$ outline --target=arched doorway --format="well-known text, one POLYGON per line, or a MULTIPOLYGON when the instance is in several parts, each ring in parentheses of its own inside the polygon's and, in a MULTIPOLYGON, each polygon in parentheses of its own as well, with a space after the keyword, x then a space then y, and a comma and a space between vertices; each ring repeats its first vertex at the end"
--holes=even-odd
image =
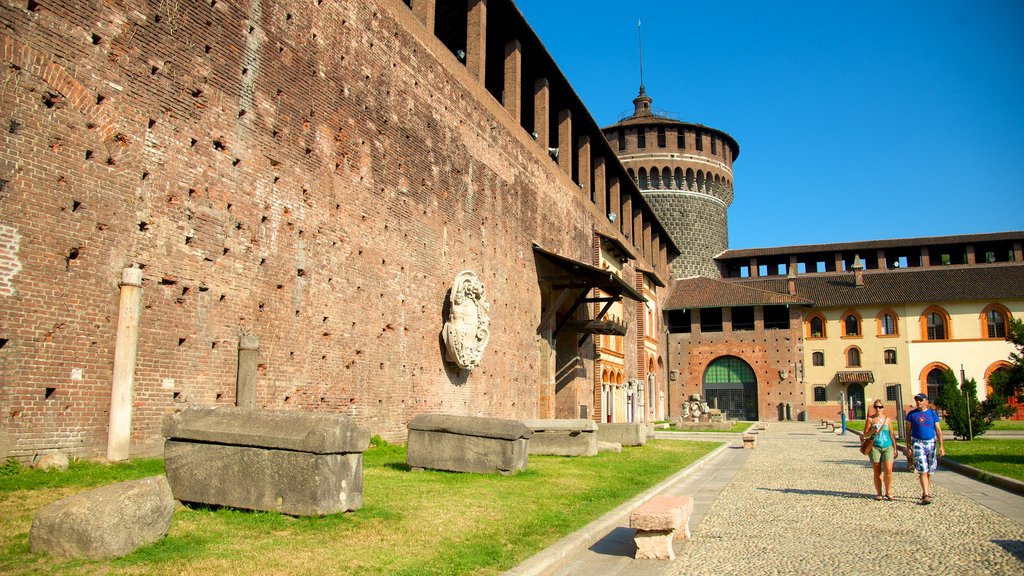
POLYGON ((931 403, 935 403, 939 398, 943 382, 943 378, 944 370, 937 367, 929 371, 926 378, 927 394, 931 403))
POLYGON ((738 357, 725 356, 712 361, 705 371, 703 378, 703 395, 709 406, 717 406, 729 419, 738 420, 754 421, 758 420, 757 401, 757 386, 756 377, 750 365, 738 357))
POLYGON ((864 388, 861 384, 853 383, 847 388, 848 398, 848 408, 852 408, 852 412, 848 412, 851 418, 858 420, 862 420, 866 418, 866 412, 864 388))

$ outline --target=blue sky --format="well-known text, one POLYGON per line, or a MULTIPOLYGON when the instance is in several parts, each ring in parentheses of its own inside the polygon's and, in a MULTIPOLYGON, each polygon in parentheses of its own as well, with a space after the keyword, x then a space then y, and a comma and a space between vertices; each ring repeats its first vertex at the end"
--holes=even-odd
POLYGON ((730 248, 742 248, 1017 230, 1024 228, 1024 2, 1017 0, 906 0, 730 1, 726 2, 517 0, 517 5, 599 124, 606 127, 631 112, 639 84, 637 21, 642 21, 644 85, 656 111, 727 132, 740 143, 740 155, 734 166, 735 199, 730 209, 730 248))

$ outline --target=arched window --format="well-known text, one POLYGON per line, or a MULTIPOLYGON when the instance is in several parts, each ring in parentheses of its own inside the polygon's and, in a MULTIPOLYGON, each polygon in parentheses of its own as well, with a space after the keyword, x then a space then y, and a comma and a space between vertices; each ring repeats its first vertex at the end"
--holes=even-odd
POLYGON ((815 402, 826 402, 826 388, 823 386, 816 386, 813 393, 815 402))
POLYGON ((650 172, 651 188, 654 189, 661 189, 661 179, 659 170, 657 167, 653 167, 650 172))
POLYGON ((844 313, 842 326, 843 328, 843 337, 858 337, 862 336, 861 327, 861 317, 855 312, 849 311, 844 313))
POLYGON ((730 356, 723 356, 712 361, 705 370, 703 378, 703 392, 708 403, 712 405, 717 399, 719 409, 726 413, 729 418, 743 420, 757 420, 757 381, 754 371, 748 363, 738 357, 730 356))
POLYGON ((638 171, 638 185, 641 190, 645 190, 649 189, 647 171, 645 168, 640 168, 638 171))
POLYGON ((861 367, 861 351, 856 347, 852 347, 847 350, 846 354, 847 360, 847 367, 861 367))
POLYGON ((636 174, 632 168, 628 168, 630 169, 627 169, 627 174, 632 181, 636 184, 638 183, 638 182, 636 174))
POLYGON ((983 338, 1002 339, 1006 337, 1007 324, 1011 318, 1009 311, 1004 306, 995 303, 989 305, 982 311, 981 318, 981 334, 983 338))
POLYGON ((896 351, 893 349, 887 349, 883 351, 884 360, 884 364, 893 365, 897 364, 896 357, 896 351))
POLYGON ((703 171, 698 171, 696 178, 696 192, 705 192, 705 179, 703 171))
POLYGON ((922 313, 922 318, 923 336, 925 340, 946 340, 951 338, 949 323, 949 315, 945 310, 937 306, 931 306, 922 313))
POLYGON ((824 353, 821 351, 816 351, 812 353, 812 366, 824 366, 824 353))
POLYGON ((684 180, 684 176, 683 172, 681 168, 677 167, 674 172, 675 188, 681 190, 685 188, 684 180))
POLYGON ((936 367, 929 371, 926 378, 927 392, 930 402, 934 403, 939 397, 943 383, 943 375, 945 371, 943 369, 936 367))
POLYGON ((685 179, 686 177, 686 189, 690 191, 694 191, 695 189, 696 176, 692 168, 688 168, 686 172, 685 179))
POLYGON ((670 168, 666 166, 662 170, 662 174, 663 184, 665 189, 673 189, 673 179, 672 172, 670 168))
POLYGON ((890 310, 882 310, 877 317, 878 327, 878 336, 891 336, 898 335, 897 315, 890 310))
POLYGON ((824 317, 819 313, 815 313, 809 317, 808 324, 808 338, 826 338, 826 323, 824 317))

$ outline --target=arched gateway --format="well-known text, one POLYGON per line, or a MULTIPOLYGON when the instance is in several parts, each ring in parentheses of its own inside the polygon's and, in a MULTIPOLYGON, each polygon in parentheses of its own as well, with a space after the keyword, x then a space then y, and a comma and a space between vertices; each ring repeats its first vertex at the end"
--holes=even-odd
POLYGON ((737 357, 725 356, 716 359, 710 363, 704 373, 702 392, 709 406, 716 406, 725 413, 729 419, 753 421, 758 420, 757 405, 757 382, 754 372, 748 363, 737 357))

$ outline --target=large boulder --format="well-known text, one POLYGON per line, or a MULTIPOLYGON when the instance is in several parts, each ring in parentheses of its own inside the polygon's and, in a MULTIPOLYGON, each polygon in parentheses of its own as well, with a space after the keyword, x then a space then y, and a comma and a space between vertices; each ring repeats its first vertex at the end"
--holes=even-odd
POLYGON ((425 414, 415 417, 408 426, 407 463, 413 469, 433 469, 459 472, 512 474, 526 469, 528 460, 528 442, 533 432, 521 422, 501 419, 432 414, 425 414))
POLYGON ((53 503, 40 510, 33 520, 30 531, 30 550, 34 553, 47 553, 63 559, 82 558, 99 559, 123 556, 144 545, 155 542, 167 534, 176 503, 165 477, 157 476, 133 481, 118 483, 86 491, 53 503))
POLYGON ((53 470, 64 471, 68 470, 69 464, 69 460, 67 456, 60 452, 52 452, 39 455, 32 464, 34 468, 42 470, 53 470))
POLYGON ((363 453, 369 446, 369 432, 355 425, 352 419, 339 414, 265 410, 224 406, 216 407, 193 406, 177 414, 168 415, 162 424, 165 441, 165 468, 175 498, 183 501, 255 510, 274 511, 297 516, 324 515, 359 509, 362 505, 363 453))

